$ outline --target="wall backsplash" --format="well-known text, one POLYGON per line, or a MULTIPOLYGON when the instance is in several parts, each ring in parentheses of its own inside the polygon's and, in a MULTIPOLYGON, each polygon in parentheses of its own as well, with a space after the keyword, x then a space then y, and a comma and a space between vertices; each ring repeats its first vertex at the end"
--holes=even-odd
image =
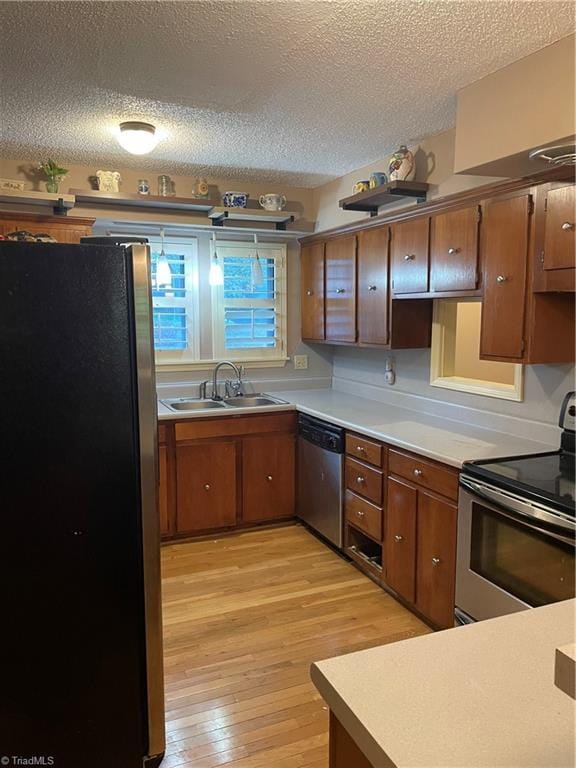
POLYGON ((556 443, 558 437, 556 427, 563 396, 575 387, 575 370, 572 365, 542 366, 525 366, 524 397, 523 402, 514 402, 433 387, 429 384, 430 366, 430 350, 397 350, 393 352, 348 348, 334 350, 333 361, 334 387, 352 392, 356 389, 358 395, 369 396, 456 419, 459 410, 461 418, 486 427, 513 432, 535 440, 556 443), (384 365, 387 358, 394 358, 397 379, 394 386, 386 385, 384 378, 384 365))

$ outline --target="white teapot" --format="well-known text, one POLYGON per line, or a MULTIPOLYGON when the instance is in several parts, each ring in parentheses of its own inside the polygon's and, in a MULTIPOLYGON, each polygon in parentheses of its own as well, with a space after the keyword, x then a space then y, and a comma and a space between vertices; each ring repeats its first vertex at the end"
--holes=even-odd
POLYGON ((281 211, 285 206, 287 201, 285 196, 281 194, 271 193, 260 195, 259 202, 261 207, 268 211, 281 211))

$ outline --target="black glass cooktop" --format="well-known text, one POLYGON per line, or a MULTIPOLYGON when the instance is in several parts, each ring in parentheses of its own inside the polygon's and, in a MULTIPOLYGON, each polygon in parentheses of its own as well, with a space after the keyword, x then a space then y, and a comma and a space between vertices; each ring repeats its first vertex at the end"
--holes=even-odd
POLYGON ((466 474, 489 482, 493 485, 542 503, 550 504, 574 516, 576 503, 575 454, 559 451, 551 453, 506 458, 465 463, 463 469, 466 474))

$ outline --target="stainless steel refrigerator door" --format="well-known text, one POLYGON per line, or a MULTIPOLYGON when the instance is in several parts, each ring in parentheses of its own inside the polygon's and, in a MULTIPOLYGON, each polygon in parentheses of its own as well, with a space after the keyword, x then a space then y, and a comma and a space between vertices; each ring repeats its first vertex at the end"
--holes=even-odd
POLYGON ((298 441, 298 486, 297 515, 311 527, 340 549, 343 545, 343 509, 342 486, 343 455, 327 451, 299 436, 298 441))
POLYGON ((160 532, 158 504, 157 408, 150 282, 150 255, 148 246, 136 245, 132 247, 132 261, 134 296, 139 428, 143 566, 146 633, 146 653, 149 754, 152 758, 165 751, 164 696, 160 554, 160 532))

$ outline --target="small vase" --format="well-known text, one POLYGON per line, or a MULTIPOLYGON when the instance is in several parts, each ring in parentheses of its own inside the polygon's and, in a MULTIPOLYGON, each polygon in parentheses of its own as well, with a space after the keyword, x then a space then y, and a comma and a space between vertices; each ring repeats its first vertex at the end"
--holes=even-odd
POLYGON ((56 193, 58 192, 59 184, 59 180, 54 178, 47 181, 45 187, 46 185, 46 191, 50 193, 56 193))

